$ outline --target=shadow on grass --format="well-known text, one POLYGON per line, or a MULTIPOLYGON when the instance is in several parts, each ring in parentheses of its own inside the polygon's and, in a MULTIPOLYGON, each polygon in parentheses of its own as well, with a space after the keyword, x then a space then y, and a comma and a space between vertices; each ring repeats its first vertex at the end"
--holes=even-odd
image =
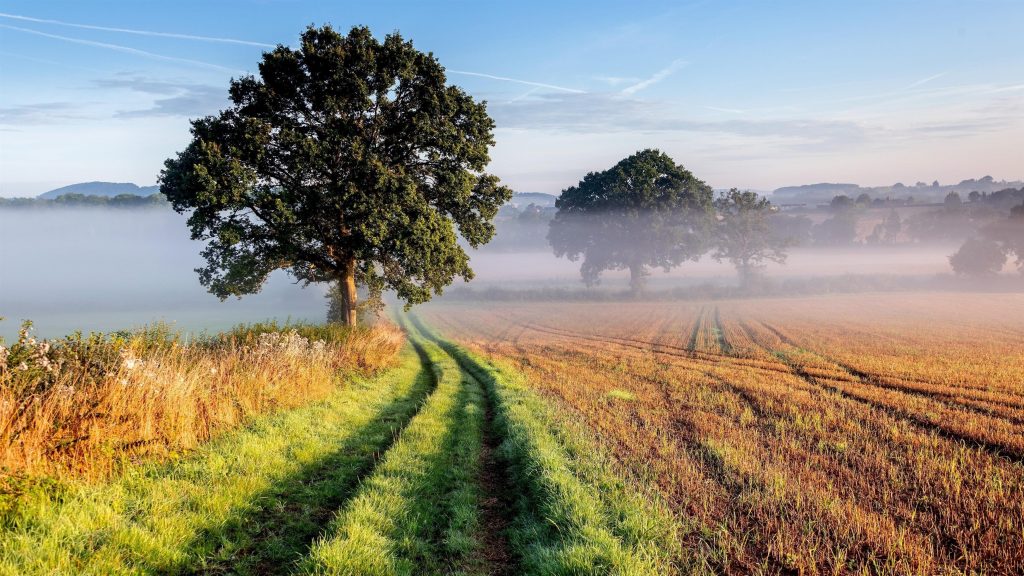
POLYGON ((425 353, 415 346, 422 364, 410 393, 384 406, 368 424, 356 431, 332 453, 274 484, 271 488, 256 495, 245 508, 222 523, 202 529, 184 548, 186 558, 182 563, 155 568, 157 574, 212 574, 269 575, 290 573, 340 507, 355 494, 361 480, 371 473, 379 458, 394 442, 436 386, 436 375, 425 353))
MULTIPOLYGON (((424 574, 463 573, 463 564, 475 541, 466 529, 475 526, 478 503, 475 494, 458 494, 465 487, 462 477, 468 467, 472 467, 472 447, 479 441, 469 432, 474 420, 482 417, 482 411, 469 409, 475 400, 460 370, 458 389, 450 400, 451 405, 420 424, 417 434, 437 434, 438 444, 427 452, 418 452, 408 460, 396 453, 396 457, 404 458, 398 463, 391 461, 373 474, 360 488, 369 501, 352 500, 341 514, 342 521, 324 533, 329 551, 307 561, 302 572, 357 574, 382 572, 378 555, 386 555, 384 571, 401 574, 424 574), (388 506, 398 501, 401 505, 388 510, 389 521, 382 525, 357 513, 351 523, 344 521, 352 506, 373 506, 370 501, 388 506), (374 532, 391 542, 387 549, 368 548, 358 535, 365 531, 374 532)), ((410 340, 420 353, 420 345, 412 335, 410 340)))

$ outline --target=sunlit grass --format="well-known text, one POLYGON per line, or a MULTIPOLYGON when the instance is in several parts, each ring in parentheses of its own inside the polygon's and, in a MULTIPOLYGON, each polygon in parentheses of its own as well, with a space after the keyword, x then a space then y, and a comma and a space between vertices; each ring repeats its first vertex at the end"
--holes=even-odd
POLYGON ((432 381, 420 373, 419 360, 410 350, 403 354, 401 367, 374 378, 357 378, 310 405, 258 419, 245 428, 224 434, 177 461, 129 468, 118 478, 99 483, 73 480, 37 486, 21 496, 15 510, 4 517, 0 531, 0 574, 120 574, 206 570, 261 574, 286 571, 299 561, 333 509, 351 495, 361 474, 372 468, 376 453, 387 448, 406 420, 417 410, 432 381))
POLYGON ((402 341, 401 333, 389 326, 354 330, 342 327, 284 326, 266 324, 237 328, 228 333, 189 341, 163 327, 107 335, 73 336, 59 341, 38 341, 25 331, 0 360, 0 467, 9 475, 105 476, 130 460, 157 457, 174 457, 255 416, 276 410, 291 408, 325 397, 337 389, 339 372, 351 374, 379 369, 391 362, 402 341))
POLYGON ((462 373, 455 361, 431 342, 415 337, 414 342, 433 371, 437 382, 435 390, 406 429, 330 525, 303 564, 303 571, 320 574, 379 575, 404 574, 438 574, 473 570, 471 557, 481 544, 478 533, 481 494, 477 483, 484 419, 484 393, 475 379, 462 373))

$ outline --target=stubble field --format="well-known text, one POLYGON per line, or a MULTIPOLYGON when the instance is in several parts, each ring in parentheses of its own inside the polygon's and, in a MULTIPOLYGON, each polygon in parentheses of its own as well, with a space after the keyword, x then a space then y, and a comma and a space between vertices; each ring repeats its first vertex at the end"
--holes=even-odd
POLYGON ((1024 566, 1024 299, 1020 295, 913 294, 909 293, 719 302, 431 304, 421 314, 431 325, 478 353, 513 363, 546 398, 592 428, 625 469, 663 495, 683 529, 678 566, 722 572, 887 573, 1020 573, 1024 566))

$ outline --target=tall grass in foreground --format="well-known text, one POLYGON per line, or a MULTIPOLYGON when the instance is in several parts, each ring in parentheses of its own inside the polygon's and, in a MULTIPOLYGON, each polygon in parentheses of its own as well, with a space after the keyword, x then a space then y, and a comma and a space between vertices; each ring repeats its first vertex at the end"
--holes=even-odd
POLYGON ((390 363, 404 340, 397 328, 388 325, 357 329, 329 326, 259 324, 188 342, 161 326, 128 333, 76 335, 57 341, 40 341, 31 336, 27 324, 16 343, 0 350, 0 480, 6 479, 9 489, 18 483, 11 480, 26 475, 66 475, 103 476, 126 461, 150 456, 173 457, 258 414, 297 406, 323 398, 336 388, 338 370, 371 372, 390 363))
POLYGON ((21 496, 18 508, 0 516, 0 576, 17 575, 213 574, 266 575, 291 573, 336 509, 358 489, 360 481, 416 411, 433 386, 415 354, 409 348, 399 356, 400 366, 372 377, 355 376, 322 399, 299 408, 256 417, 250 424, 224 433, 180 459, 128 467, 112 479, 100 481, 66 478, 56 485, 38 486, 21 496))

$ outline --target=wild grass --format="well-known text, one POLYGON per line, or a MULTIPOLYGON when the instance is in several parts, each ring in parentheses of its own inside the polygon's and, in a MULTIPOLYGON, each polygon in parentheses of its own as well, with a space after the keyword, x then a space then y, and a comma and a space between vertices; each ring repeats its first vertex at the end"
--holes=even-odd
POLYGON ((149 457, 172 458, 255 416, 325 398, 337 389, 339 371, 368 373, 390 364, 403 340, 396 328, 384 325, 369 329, 264 324, 233 329, 230 333, 189 341, 163 327, 111 334, 74 335, 59 341, 38 341, 25 326, 18 341, 0 350, 0 477, 9 492, 18 488, 18 478, 43 475, 103 478, 125 464, 149 457))
POLYGON ((98 482, 69 477, 35 485, 19 496, 19 506, 0 517, 0 575, 186 573, 286 574, 294 570, 332 513, 359 489, 359 480, 372 469, 378 454, 385 451, 434 386, 410 348, 402 354, 400 366, 374 377, 355 376, 343 387, 334 386, 323 398, 298 408, 257 417, 245 426, 219 435, 181 458, 127 467, 115 478, 98 482))

